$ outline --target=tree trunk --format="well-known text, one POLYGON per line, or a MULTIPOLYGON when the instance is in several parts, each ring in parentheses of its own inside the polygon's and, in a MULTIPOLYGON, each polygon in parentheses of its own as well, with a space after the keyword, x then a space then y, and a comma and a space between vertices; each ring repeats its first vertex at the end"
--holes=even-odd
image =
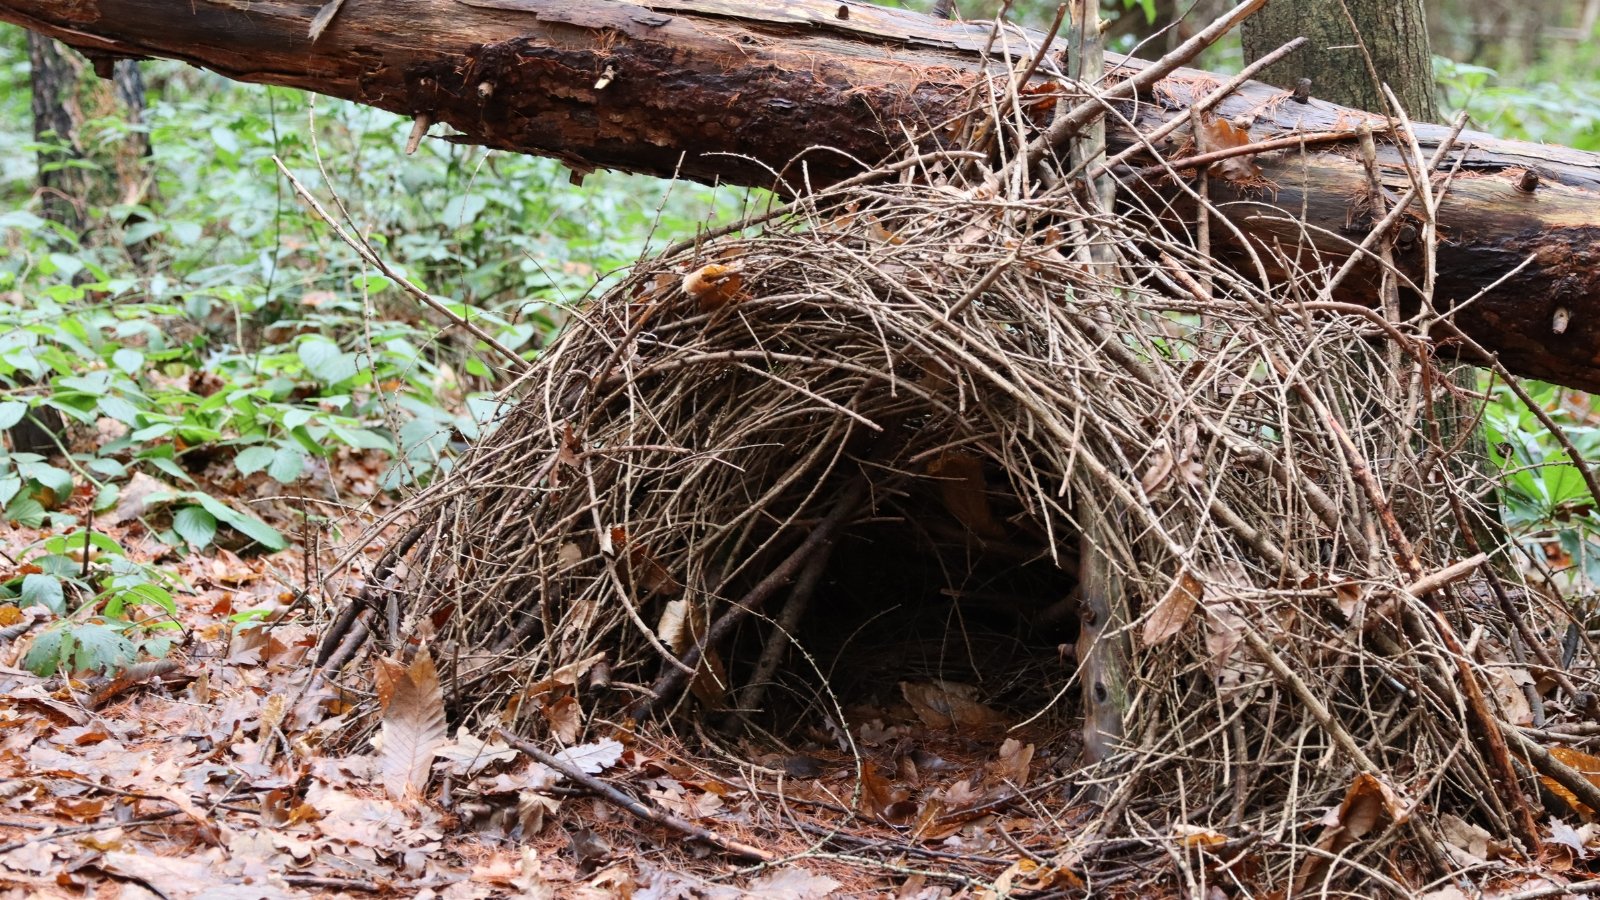
MULTIPOLYGON (((1437 94, 1431 68, 1431 49, 1422 0, 1341 0, 1346 6, 1302 0, 1283 0, 1246 24, 1245 53, 1253 59, 1302 34, 1311 38, 1311 52, 1300 70, 1275 65, 1264 72, 1266 79, 1286 88, 1298 77, 1311 77, 1318 93, 1331 101, 1375 112, 1394 114, 1378 86, 1386 84, 1408 116, 1437 117, 1437 94), (1364 27, 1352 30, 1346 7, 1364 27)), ((1428 385, 1434 394, 1427 398, 1436 428, 1421 430, 1430 436, 1426 446, 1399 447, 1397 456, 1411 455, 1411 459, 1395 459, 1388 464, 1423 465, 1440 453, 1454 480, 1481 486, 1467 495, 1482 497, 1495 482, 1482 429, 1477 427, 1480 401, 1475 400, 1479 379, 1477 370, 1469 364, 1455 364, 1443 373, 1460 391, 1449 390, 1449 385, 1428 385)), ((1438 530, 1454 551, 1465 557, 1492 546, 1490 535, 1506 533, 1498 524, 1498 510, 1491 500, 1464 511, 1464 529, 1442 523, 1438 530)), ((1501 758, 1506 752, 1492 721, 1480 721, 1475 731, 1486 759, 1501 758)), ((1497 784, 1507 808, 1527 810, 1515 781, 1497 784)), ((1395 237, 1384 235, 1379 252, 1391 259, 1395 251, 1395 237)), ((1509 638, 1515 658, 1522 661, 1525 651, 1514 634, 1509 638)), ((1525 816, 1523 832, 1537 846, 1537 831, 1525 816)), ((1399 290, 1387 283, 1382 289, 1395 298, 1399 290)))
POLYGON ((78 142, 79 116, 74 114, 75 98, 80 76, 79 69, 53 39, 31 31, 28 35, 33 133, 39 148, 36 152, 42 216, 80 233, 84 228, 87 215, 86 205, 92 177, 88 170, 75 164, 84 160, 84 153, 78 142))
MULTIPOLYGON (((931 149, 949 139, 935 125, 963 112, 1010 61, 980 58, 990 29, 844 0, 794 0, 778 5, 746 0, 651 0, 646 4, 576 0, 350 0, 316 43, 306 37, 318 6, 297 0, 198 0, 177 4, 159 0, 0 0, 0 19, 26 25, 98 54, 179 58, 238 79, 310 89, 455 127, 454 140, 561 158, 580 172, 599 167, 799 191, 849 176, 897 148, 909 128, 931 149)), ((1454 149, 1464 165, 1442 209, 1437 296, 1442 307, 1471 301, 1455 321, 1515 372, 1581 388, 1600 387, 1600 155, 1466 133, 1454 149)), ((1334 131, 1349 139, 1256 158, 1263 178, 1244 186, 1213 178, 1212 194, 1248 240, 1271 249, 1308 245, 1337 265, 1361 236, 1350 206, 1366 191, 1367 175, 1354 148, 1360 113, 1317 100, 1299 105, 1268 85, 1252 82, 1218 106, 1219 116, 1251 118, 1251 140, 1334 131)), ((1138 104, 1121 104, 1120 114, 1148 130, 1216 87, 1218 77, 1181 69, 1138 104)), ((1407 184, 1398 147, 1383 140, 1377 149, 1384 185, 1403 193, 1407 184)), ((1426 154, 1448 137, 1447 128, 1418 125, 1415 136, 1426 154)), ((1108 122, 1110 150, 1118 153, 1136 137, 1115 117, 1108 122)), ((1360 278, 1347 280, 1339 299, 1361 300, 1374 293, 1360 278)), ((1402 269, 1420 271, 1420 247, 1396 253, 1402 269)), ((1123 76, 1143 64, 1111 59, 1123 76)), ((1141 186, 1135 170, 1123 170, 1125 184, 1141 186)))
MULTIPOLYGON (((122 147, 92 155, 84 146, 82 128, 87 118, 83 105, 85 67, 81 59, 44 34, 28 32, 33 130, 36 143, 41 216, 81 235, 88 230, 93 207, 123 200, 131 203, 133 186, 145 183, 144 163, 150 151, 147 135, 135 130, 122 147), (107 180, 98 169, 114 169, 117 175, 115 181, 107 180)), ((66 425, 63 415, 53 408, 37 407, 6 432, 13 451, 49 455, 59 450, 66 425)), ((122 60, 115 64, 112 84, 107 90, 96 86, 88 91, 111 95, 133 124, 143 122, 144 86, 136 61, 122 60)), ((139 246, 129 246, 128 251, 138 260, 139 246)))
POLYGON ((1301 78, 1310 78, 1312 94, 1341 105, 1383 114, 1389 108, 1375 81, 1387 82, 1409 115, 1416 121, 1435 121, 1438 117, 1429 37, 1422 0, 1325 0, 1276 0, 1243 24, 1242 35, 1246 58, 1254 61, 1295 37, 1306 36, 1310 42, 1306 48, 1261 72, 1262 81, 1292 90, 1301 78), (1359 32, 1352 28, 1351 18, 1359 27, 1359 32))
MULTIPOLYGON (((1415 119, 1437 119, 1437 94, 1431 68, 1432 51, 1423 0, 1344 0, 1339 4, 1302 0, 1279 0, 1244 24, 1245 57, 1252 61, 1300 35, 1311 39, 1306 54, 1263 70, 1263 79, 1281 88, 1293 89, 1301 78, 1311 78, 1314 93, 1331 102, 1382 114, 1394 114, 1378 85, 1387 85, 1408 115, 1415 119), (1352 31, 1352 19, 1361 27, 1352 31)), ((1460 392, 1437 386, 1432 410, 1439 427, 1437 442, 1441 447, 1463 446, 1447 460, 1455 476, 1489 484, 1492 475, 1482 432, 1476 428, 1480 403, 1470 399, 1478 389, 1478 371, 1470 365, 1456 365, 1446 372, 1460 392)), ((1496 517, 1487 504, 1469 516, 1477 524, 1496 517)), ((1395 252, 1395 239, 1386 236, 1380 252, 1391 257, 1395 252)))

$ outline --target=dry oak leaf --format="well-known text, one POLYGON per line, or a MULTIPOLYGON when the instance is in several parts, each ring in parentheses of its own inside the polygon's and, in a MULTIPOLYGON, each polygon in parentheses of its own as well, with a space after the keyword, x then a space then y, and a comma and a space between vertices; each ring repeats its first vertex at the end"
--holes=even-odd
POLYGON ((624 749, 622 744, 615 740, 607 738, 599 741, 562 750, 554 754, 555 758, 572 766, 585 774, 593 775, 598 774, 615 765, 620 759, 624 749))
POLYGON ((438 758, 446 762, 441 765, 454 775, 474 776, 494 762, 509 762, 518 758, 520 753, 497 739, 486 743, 474 735, 464 726, 459 726, 454 741, 440 746, 435 753, 438 758))
POLYGON ((764 900, 822 900, 835 894, 842 884, 826 876, 813 874, 797 866, 771 871, 750 883, 746 890, 747 896, 764 900))

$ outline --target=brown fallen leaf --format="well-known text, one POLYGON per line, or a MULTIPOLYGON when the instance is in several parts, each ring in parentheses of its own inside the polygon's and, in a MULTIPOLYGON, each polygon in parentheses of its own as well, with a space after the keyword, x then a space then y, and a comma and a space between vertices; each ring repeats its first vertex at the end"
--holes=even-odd
POLYGON ((684 291, 697 302, 698 310, 703 313, 715 312, 741 299, 743 277, 737 266, 718 263, 713 263, 701 267, 683 278, 682 285, 684 291))
POLYGON ((996 759, 989 764, 989 773, 995 779, 1019 790, 1027 785, 1034 753, 1034 744, 1024 744, 1015 738, 1006 738, 998 752, 996 759))
MULTIPOLYGON (((1197 148, 1201 153, 1205 153, 1245 146, 1251 142, 1248 131, 1235 125, 1226 119, 1206 117, 1202 119, 1197 137, 1197 148)), ((1235 182, 1252 180, 1261 176, 1261 168, 1246 156, 1240 156, 1219 161, 1211 166, 1211 173, 1235 182)))
POLYGON ((379 776, 390 798, 403 800, 419 796, 427 784, 436 752, 448 742, 441 686, 430 652, 424 646, 408 667, 389 659, 378 659, 378 685, 382 719, 381 730, 382 748, 379 755, 379 776))
POLYGON ((1410 809, 1391 786, 1370 773, 1363 772, 1356 777, 1340 806, 1324 818, 1324 828, 1315 846, 1326 854, 1307 856, 1297 874, 1291 894, 1298 896, 1324 871, 1328 861, 1387 822, 1402 824, 1409 818, 1410 809))
POLYGON ((576 743, 581 727, 581 711, 577 698, 567 693, 541 708, 552 734, 564 744, 576 743))
POLYGON ((1184 568, 1163 597, 1151 611, 1144 624, 1141 641, 1146 648, 1153 647, 1170 639, 1180 633, 1190 620, 1203 597, 1204 591, 1203 585, 1188 568, 1184 568))
POLYGON ((938 480, 941 498, 947 511, 972 533, 985 538, 1000 539, 1005 537, 1005 530, 995 518, 990 505, 982 460, 968 452, 952 451, 931 460, 926 467, 927 474, 938 480))
POLYGON ((679 596, 683 589, 664 565, 660 563, 644 542, 632 539, 627 530, 621 526, 612 526, 609 534, 613 550, 619 552, 626 550, 624 574, 649 595, 679 596))
POLYGON ((746 891, 747 895, 765 900, 821 900, 835 895, 841 885, 838 881, 823 875, 814 874, 796 866, 771 871, 751 882, 746 891))
MULTIPOLYGON (((1580 773, 1591 782, 1600 787, 1600 758, 1590 754, 1565 746, 1552 746, 1547 749, 1553 757, 1580 773)), ((1594 812, 1567 789, 1547 776, 1540 776, 1540 781, 1550 792, 1559 797, 1576 812, 1585 815, 1590 815, 1594 812)))
POLYGON ((226 846, 231 836, 230 830, 219 821, 215 819, 192 800, 186 791, 176 788, 170 788, 157 791, 158 795, 175 805, 194 822, 202 838, 208 843, 217 847, 226 846))
POLYGON ((942 681, 927 683, 900 682, 901 694, 919 719, 930 728, 949 729, 958 727, 978 728, 1005 724, 1008 720, 1002 713, 977 701, 977 688, 970 685, 942 681))
POLYGON ((90 707, 97 709, 123 693, 142 683, 159 678, 177 670, 178 661, 170 659, 165 659, 136 664, 125 668, 117 677, 94 692, 90 700, 90 707))
POLYGON ((862 764, 860 784, 859 808, 873 816, 894 824, 905 821, 910 816, 895 817, 895 813, 900 812, 899 808, 909 795, 905 790, 899 789, 879 772, 877 765, 869 761, 862 764))

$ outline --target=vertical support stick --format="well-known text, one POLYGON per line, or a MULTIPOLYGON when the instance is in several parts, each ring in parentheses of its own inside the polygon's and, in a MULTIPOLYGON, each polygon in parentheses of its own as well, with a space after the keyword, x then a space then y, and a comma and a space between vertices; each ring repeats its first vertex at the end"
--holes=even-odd
POLYGON ((1076 645, 1084 713, 1084 764, 1095 764, 1109 759, 1124 737, 1124 717, 1129 705, 1129 645, 1124 627, 1130 618, 1121 581, 1108 554, 1109 523, 1100 509, 1083 509, 1078 513, 1083 533, 1080 539, 1080 631, 1076 645))
MULTIPOLYGON (((1114 545, 1111 532, 1115 524, 1101 510, 1083 507, 1077 511, 1083 533, 1080 539, 1081 630, 1077 645, 1080 681, 1083 690, 1085 763, 1105 762, 1124 738, 1124 720, 1129 701, 1129 649, 1125 627, 1130 620, 1127 598, 1108 551, 1114 545)), ((1098 0, 1068 0, 1069 18, 1067 72, 1073 80, 1091 90, 1098 90, 1105 70, 1098 0)), ((1106 133, 1104 119, 1098 116, 1079 130, 1069 145, 1069 168, 1086 173, 1103 169, 1106 133)), ((1111 246, 1088 220, 1077 225, 1080 259, 1100 278, 1111 279, 1115 262, 1111 246)), ((1083 205, 1090 213, 1109 207, 1112 182, 1105 176, 1083 184, 1083 205)))

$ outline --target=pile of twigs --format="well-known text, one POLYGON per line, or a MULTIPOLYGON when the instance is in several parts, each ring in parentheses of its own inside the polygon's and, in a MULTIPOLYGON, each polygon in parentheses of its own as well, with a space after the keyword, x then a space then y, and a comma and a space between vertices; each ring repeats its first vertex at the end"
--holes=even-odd
MULTIPOLYGON (((539 738, 545 725, 526 698, 556 689, 577 695, 590 727, 724 715, 759 726, 769 683, 791 676, 830 696, 805 639, 808 610, 861 571, 837 563, 850 542, 902 540, 925 569, 905 581, 960 580, 984 552, 1072 574, 1087 609, 1077 660, 1038 690, 1039 710, 1093 725, 1078 783, 1099 817, 1060 836, 1054 863, 1092 876, 1105 841, 1135 842, 1192 879, 1200 868, 1250 886, 1384 883, 1398 892, 1457 871, 1437 833, 1440 815, 1460 816, 1534 851, 1537 773, 1588 799, 1595 788, 1533 744, 1501 708, 1497 664, 1525 660, 1561 685, 1541 713, 1549 723, 1571 713, 1593 657, 1584 644, 1561 666, 1549 638, 1556 614, 1512 578, 1503 531, 1484 503, 1493 486, 1460 458, 1471 428, 1454 420, 1481 401, 1440 371, 1428 336, 1442 321, 1425 296, 1413 317, 1332 302, 1325 288, 1339 266, 1255 252, 1280 277, 1261 279, 1213 260, 1204 231, 1158 213, 1111 215, 1047 153, 1056 177, 1014 177, 1038 135, 1005 108, 1031 101, 1006 91, 978 117, 1015 145, 914 155, 637 266, 625 281, 574 314, 572 326, 509 391, 510 410, 450 475, 414 501, 418 524, 376 575, 369 596, 390 649, 428 640, 459 714, 539 738)), ((1060 594, 1022 598, 1044 610, 1070 598, 1060 594)), ((1168 192, 1190 176, 1163 176, 1168 192)))

